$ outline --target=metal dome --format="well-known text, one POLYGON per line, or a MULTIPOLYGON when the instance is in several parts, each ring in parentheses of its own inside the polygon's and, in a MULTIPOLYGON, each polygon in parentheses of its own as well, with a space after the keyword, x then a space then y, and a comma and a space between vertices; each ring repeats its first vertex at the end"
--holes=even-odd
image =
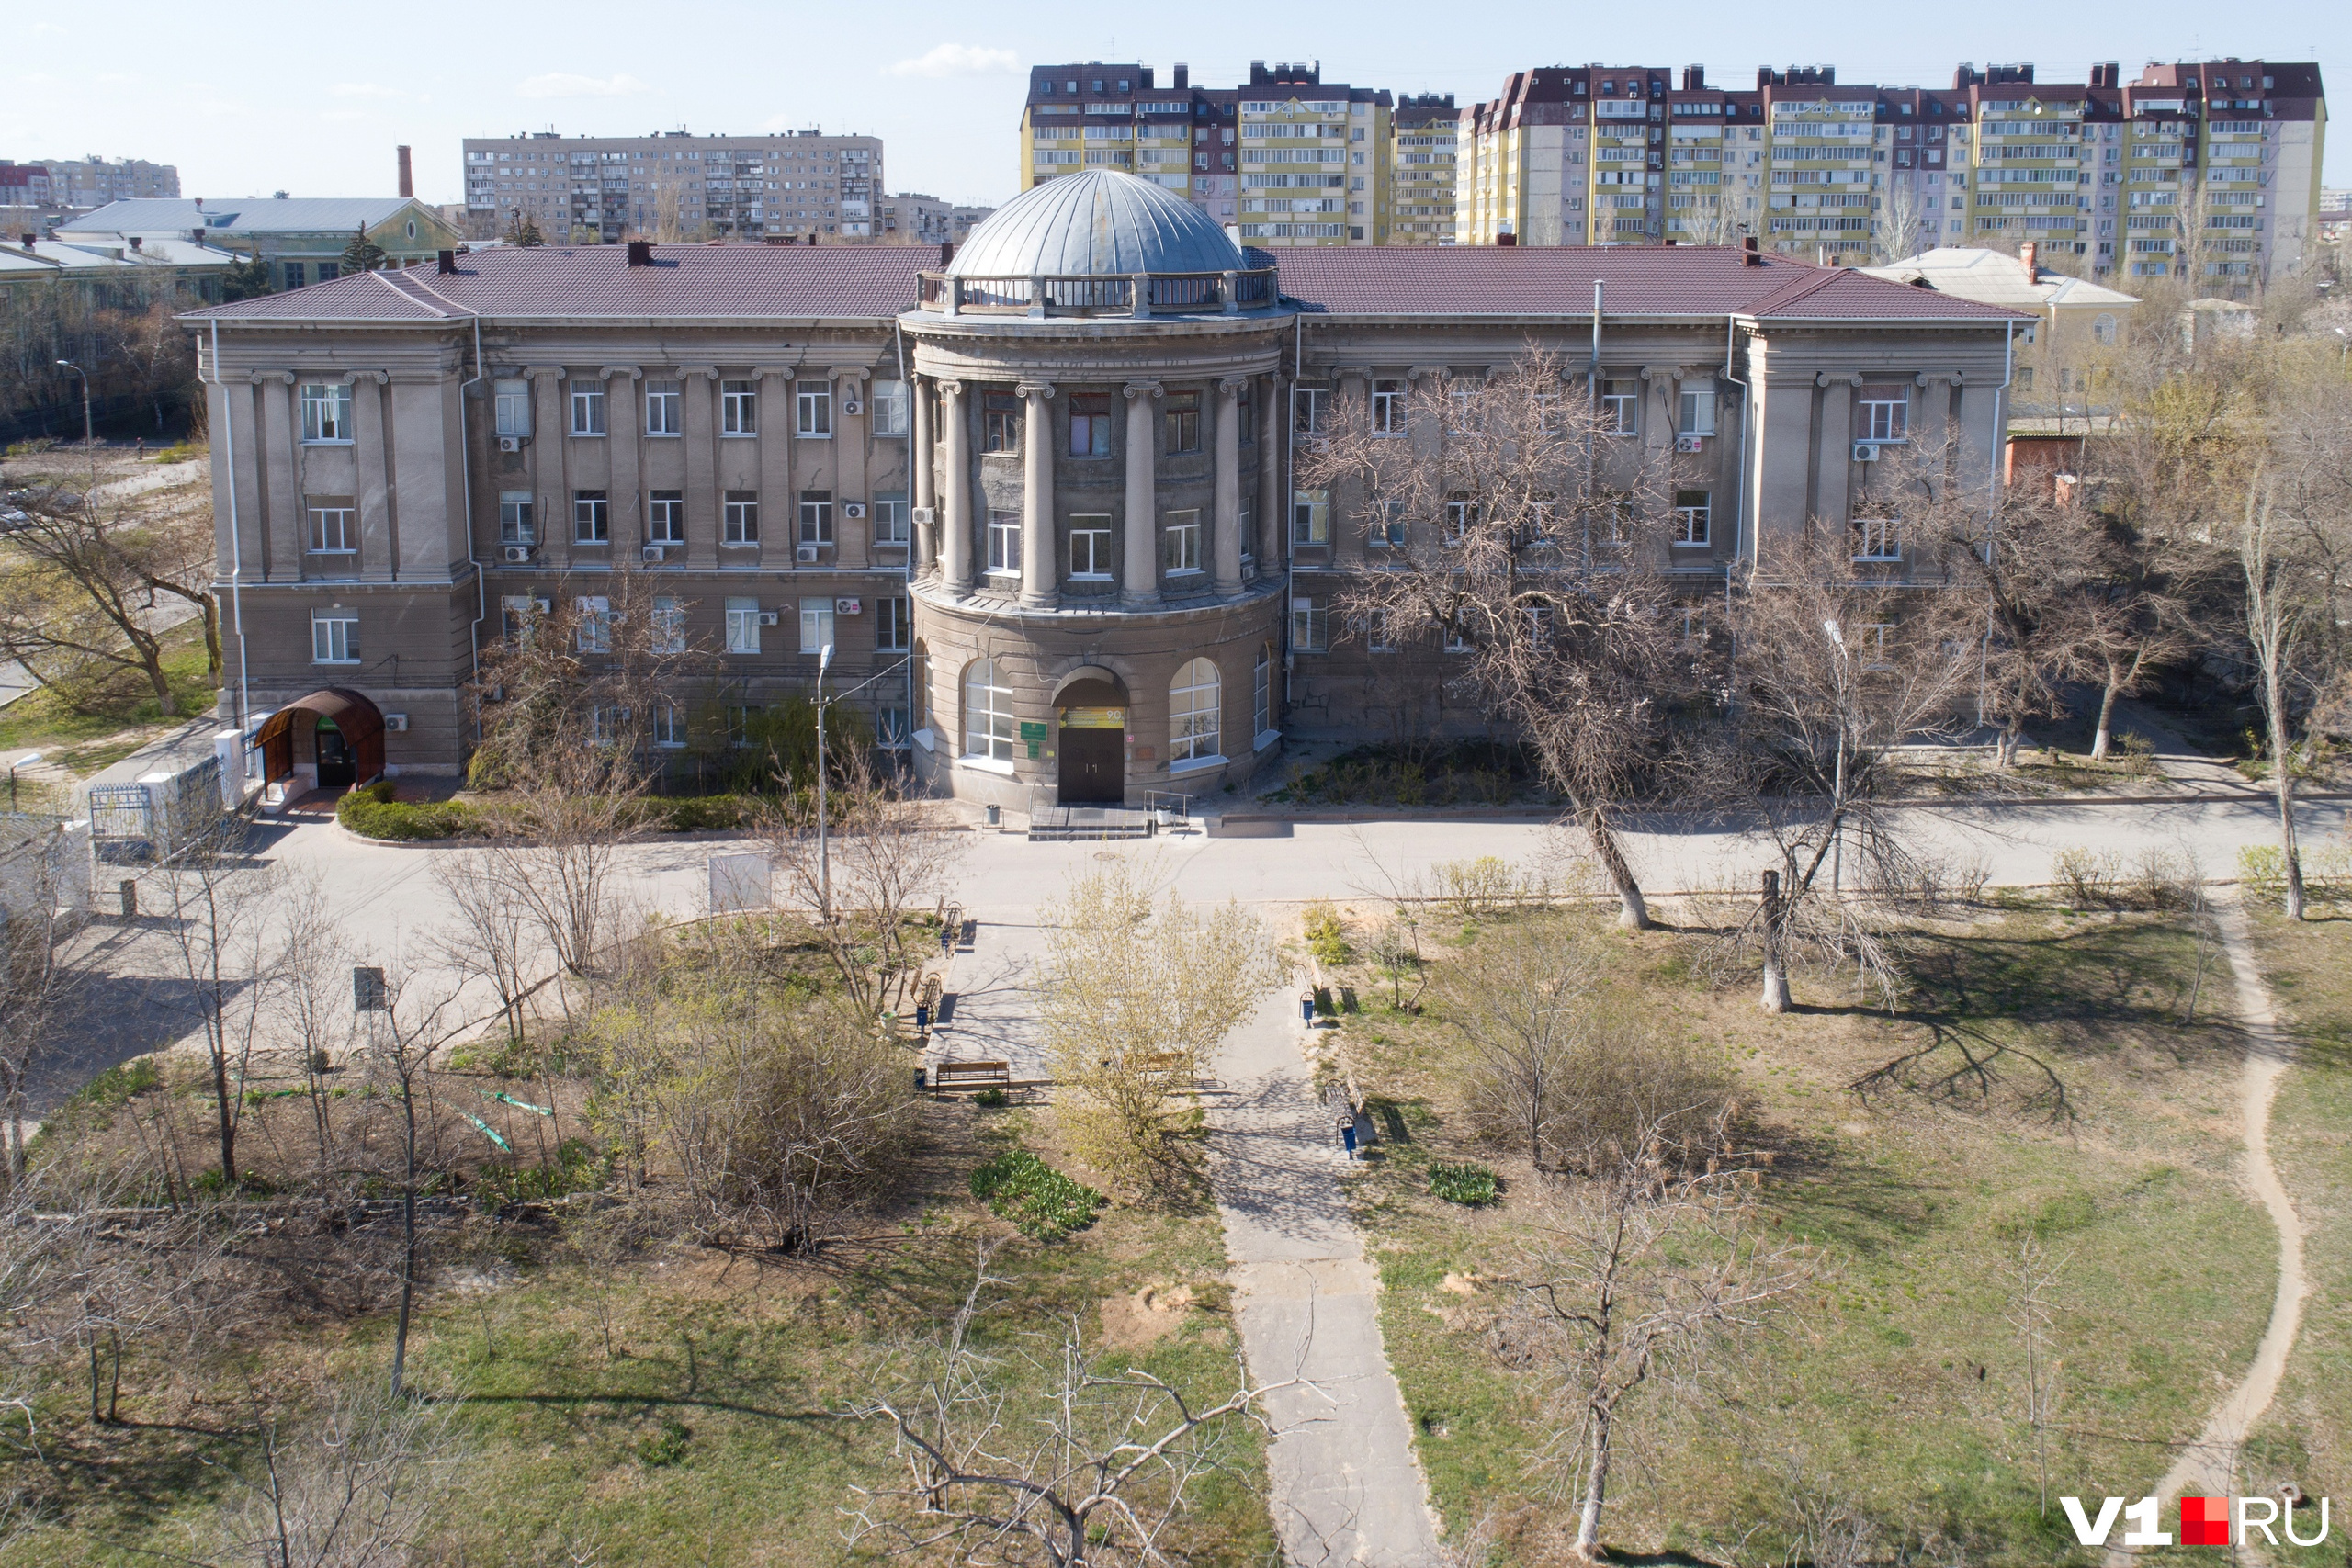
POLYGON ((1124 277, 1137 274, 1216 273, 1247 268, 1240 251, 1211 218, 1186 199, 1151 182, 1123 172, 1089 170, 1054 178, 1022 194, 977 225, 945 270, 948 277, 1099 276, 1124 277))

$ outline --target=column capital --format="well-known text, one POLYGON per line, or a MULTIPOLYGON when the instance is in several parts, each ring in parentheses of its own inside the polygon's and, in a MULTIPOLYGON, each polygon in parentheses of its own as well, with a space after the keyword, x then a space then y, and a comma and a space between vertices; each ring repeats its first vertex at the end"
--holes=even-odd
POLYGON ((933 384, 942 394, 950 398, 960 399, 967 390, 966 383, 959 378, 933 377, 933 384))
POLYGON ((871 367, 863 366, 842 367, 842 366, 830 367, 828 374, 834 379, 853 381, 861 383, 871 378, 871 367))
POLYGON ((1142 398, 1159 399, 1165 395, 1164 383, 1156 379, 1128 380, 1123 387, 1124 395, 1131 400, 1142 398))
POLYGON ((607 380, 616 378, 625 378, 631 381, 642 380, 643 373, 641 367, 635 366, 606 365, 600 368, 600 378, 607 380))
POLYGON ((539 378, 548 378, 562 379, 566 374, 564 367, 560 366, 535 365, 524 367, 517 374, 526 379, 539 378))
POLYGON ((1414 365, 1407 370, 1407 378, 1417 381, 1431 378, 1442 379, 1445 378, 1447 372, 1445 367, 1441 365, 1414 365))
POLYGON ((356 385, 364 380, 372 381, 379 386, 389 384, 391 378, 389 370, 376 369, 353 369, 337 378, 345 385, 356 385))
POLYGON ((1859 372, 1841 375, 1825 371, 1817 373, 1815 378, 1815 385, 1819 388, 1827 388, 1839 385, 1849 385, 1858 388, 1863 384, 1863 376, 1859 372))
POLYGON ((297 373, 289 370, 255 370, 248 373, 251 383, 257 386, 274 381, 289 386, 296 384, 299 378, 297 373))
POLYGON ((1051 382, 1025 379, 1016 383, 1015 391, 1024 399, 1049 400, 1056 395, 1056 388, 1051 382))
POLYGON ((686 377, 699 376, 707 380, 718 380, 720 376, 719 369, 714 366, 687 365, 679 367, 679 373, 682 378, 686 377))
POLYGON ((1218 378, 1215 384, 1221 394, 1229 399, 1236 397, 1241 390, 1247 388, 1255 378, 1250 375, 1228 375, 1218 378))

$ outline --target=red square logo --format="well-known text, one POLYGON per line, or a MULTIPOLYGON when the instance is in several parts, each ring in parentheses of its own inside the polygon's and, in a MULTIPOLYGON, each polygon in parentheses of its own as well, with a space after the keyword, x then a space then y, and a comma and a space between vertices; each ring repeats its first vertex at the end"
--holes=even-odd
POLYGON ((2225 1497, 2205 1497, 2183 1496, 2180 1500, 2180 1537, 2182 1545, 2225 1546, 2230 1545, 2229 1500, 2225 1497))

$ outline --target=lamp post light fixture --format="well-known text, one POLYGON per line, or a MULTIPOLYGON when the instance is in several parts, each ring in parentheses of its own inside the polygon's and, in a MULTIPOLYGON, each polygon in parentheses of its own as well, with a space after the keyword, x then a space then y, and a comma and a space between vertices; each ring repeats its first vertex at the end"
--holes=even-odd
POLYGON ((73 362, 61 358, 55 360, 56 365, 73 371, 81 378, 85 417, 85 451, 94 451, 95 446, 89 378, 85 371, 73 362))
POLYGON ((28 767, 40 761, 43 755, 36 750, 16 760, 9 764, 10 810, 12 814, 17 812, 17 770, 21 767, 28 767))
POLYGON ((829 641, 820 648, 816 702, 818 770, 816 784, 820 868, 820 922, 830 925, 830 872, 827 811, 827 772, 824 679, 834 653, 834 645, 829 641))

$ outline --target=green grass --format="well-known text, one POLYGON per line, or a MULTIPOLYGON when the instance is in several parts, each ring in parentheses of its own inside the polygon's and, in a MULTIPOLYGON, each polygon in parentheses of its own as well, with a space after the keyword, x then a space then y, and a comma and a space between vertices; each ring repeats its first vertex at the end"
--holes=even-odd
MULTIPOLYGON (((1915 933, 1910 1005, 1894 1019, 1853 1005, 1846 985, 1801 976, 1798 1014, 1761 1015, 1747 985, 1713 995, 1690 976, 1696 937, 1613 932, 1597 916, 1531 917, 1573 921, 1607 961, 1610 987, 1667 1032, 1734 1070, 1767 1227, 1812 1248, 1819 1274, 1779 1323, 1744 1342, 1678 1399, 1655 1387, 1631 1408, 1606 1538, 1629 1549, 1689 1551, 1780 1562, 1798 1527, 1791 1498, 1820 1490, 1873 1519, 1882 1540, 1989 1565, 2083 1562, 2054 1498, 2143 1491, 2250 1358, 2267 1319, 2276 1257, 2267 1224, 2236 1182, 2235 1042, 2209 1014, 2228 986, 2209 971, 2200 1021, 2180 1024, 2196 950, 2186 931, 2154 916, 2072 919, 2036 908, 1915 933), (2009 1275, 2029 1235, 2064 1261, 2052 1346, 2061 1369, 2046 1516, 2040 1506, 2009 1275)), ((1558 1463, 1539 1456, 1552 1429, 1541 1365, 1506 1366, 1492 1337, 1540 1215, 1543 1178, 1457 1129, 1453 1040, 1440 1017, 1406 1018, 1383 1006, 1346 1024, 1347 1049, 1386 1142, 1348 1179, 1384 1276, 1383 1327, 1441 1510, 1457 1528, 1496 1509, 1510 1564, 1554 1561, 1567 1512, 1548 1503, 1558 1463), (1501 1202, 1468 1212, 1432 1194, 1434 1171, 1475 1155, 1506 1176, 1501 1202)), ((2332 1403, 2311 1437, 2340 1445, 2352 1427, 2332 1403)))
POLYGON ((152 731, 181 723, 211 708, 217 695, 209 678, 200 621, 190 621, 164 634, 165 673, 174 694, 177 716, 166 719, 152 690, 144 687, 86 711, 76 711, 46 689, 36 688, 0 711, 0 750, 43 750, 46 758, 85 778, 136 750, 152 731))

